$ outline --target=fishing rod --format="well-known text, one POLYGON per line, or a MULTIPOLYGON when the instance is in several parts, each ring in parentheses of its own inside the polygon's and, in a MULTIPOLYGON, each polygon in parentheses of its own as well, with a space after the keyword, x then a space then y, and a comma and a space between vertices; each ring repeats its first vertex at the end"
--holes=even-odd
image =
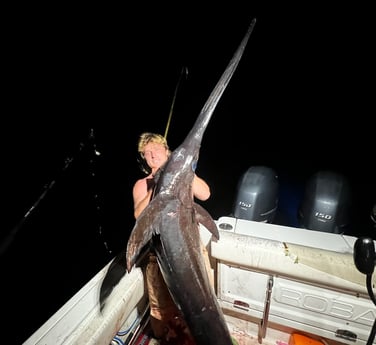
MULTIPOLYGON (((31 216, 48 193, 55 185, 58 178, 56 177, 43 187, 43 191, 32 205, 26 212, 5 238, 0 244, 0 256, 4 254, 9 248, 15 239, 18 233, 24 224, 31 216)), ((95 156, 100 156, 101 153, 97 150, 95 142, 94 130, 90 128, 90 132, 86 139, 86 140, 80 142, 79 147, 77 151, 74 155, 65 158, 64 165, 61 171, 59 176, 63 176, 64 172, 68 170, 72 164, 83 152, 85 147, 88 146, 92 147, 95 156)), ((108 252, 110 252, 108 248, 106 241, 104 244, 108 252)), ((92 170, 89 175, 94 176, 95 174, 92 170)), ((93 163, 93 159, 91 159, 90 163, 91 167, 93 163)), ((98 232, 101 234, 101 227, 98 232)))
MULTIPOLYGON (((170 125, 174 107, 177 94, 183 76, 184 74, 187 79, 188 71, 187 67, 183 66, 177 83, 175 87, 174 93, 171 105, 164 135, 164 138, 167 139, 167 136, 170 125)), ((145 162, 144 158, 139 157, 138 156, 137 161, 142 172, 146 174, 147 175, 149 175, 151 171, 150 167, 145 162)))
POLYGON ((182 78, 182 77, 184 74, 187 79, 188 71, 187 67, 183 66, 177 83, 175 89, 173 98, 170 109, 168 120, 166 126, 165 132, 164 134, 164 138, 167 139, 167 136, 171 120, 174 106, 176 98, 177 92, 179 88, 182 78))

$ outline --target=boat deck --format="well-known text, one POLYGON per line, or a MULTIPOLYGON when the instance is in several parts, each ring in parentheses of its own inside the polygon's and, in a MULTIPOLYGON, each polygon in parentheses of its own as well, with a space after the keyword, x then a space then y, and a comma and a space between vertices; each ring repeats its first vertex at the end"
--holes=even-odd
MULTIPOLYGON (((255 323, 240 319, 238 317, 225 314, 225 318, 227 322, 231 335, 238 345, 290 345, 291 330, 271 328, 269 326, 264 335, 260 334, 260 327, 255 323)), ((138 345, 143 344, 154 345, 158 345, 161 343, 152 337, 152 333, 149 322, 149 318, 148 307, 139 326, 136 330, 122 339, 125 345, 138 345)), ((307 338, 309 342, 303 345, 344 345, 344 343, 336 342, 332 340, 307 338)), ((116 345, 119 343, 112 341, 111 345, 116 345)))

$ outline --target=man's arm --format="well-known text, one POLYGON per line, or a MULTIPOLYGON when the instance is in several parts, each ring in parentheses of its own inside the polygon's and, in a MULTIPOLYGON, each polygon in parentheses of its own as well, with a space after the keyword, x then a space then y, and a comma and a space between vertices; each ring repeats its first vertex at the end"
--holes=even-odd
POLYGON ((148 183, 148 179, 144 178, 145 179, 141 179, 136 182, 133 188, 133 193, 134 213, 134 217, 137 219, 141 213, 146 207, 149 203, 153 192, 152 183, 148 183))
POLYGON ((202 201, 206 201, 210 197, 211 193, 210 188, 206 182, 195 174, 194 176, 192 188, 194 196, 195 197, 200 200, 202 201))

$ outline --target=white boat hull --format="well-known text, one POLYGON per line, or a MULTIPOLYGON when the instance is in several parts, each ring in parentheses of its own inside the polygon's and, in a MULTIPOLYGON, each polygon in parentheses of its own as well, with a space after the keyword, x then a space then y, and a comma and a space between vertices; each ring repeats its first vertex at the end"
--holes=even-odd
MULTIPOLYGON (((219 302, 223 309, 230 331, 239 344, 289 344, 292 334, 298 333, 325 344, 365 345, 376 314, 376 308, 368 296, 364 275, 357 270, 353 262, 353 248, 356 238, 347 236, 237 219, 230 217, 222 217, 216 222, 221 236, 219 242, 211 242, 210 235, 206 228, 201 228, 202 238, 209 247, 219 302)), ((119 344, 114 340, 119 339, 124 343, 132 345, 131 339, 148 307, 143 275, 140 268, 135 268, 120 281, 109 297, 101 315, 99 308, 99 291, 109 263, 26 341, 24 345, 74 345, 91 344, 100 345, 119 344)))

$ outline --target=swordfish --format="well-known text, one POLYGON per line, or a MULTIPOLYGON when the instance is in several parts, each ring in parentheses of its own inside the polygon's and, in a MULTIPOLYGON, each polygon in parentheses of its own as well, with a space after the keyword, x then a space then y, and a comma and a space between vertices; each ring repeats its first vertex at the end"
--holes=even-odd
POLYGON ((146 243, 151 245, 157 256, 158 263, 169 290, 174 301, 180 309, 197 344, 231 345, 232 341, 223 313, 217 300, 215 292, 210 282, 200 247, 200 238, 199 223, 203 224, 212 234, 214 240, 219 240, 219 234, 215 223, 208 211, 194 201, 192 190, 192 184, 199 156, 200 147, 204 133, 217 104, 238 65, 256 21, 253 19, 245 35, 229 63, 200 112, 192 128, 181 145, 173 151, 165 165, 160 169, 155 186, 153 198, 137 219, 127 243, 126 256, 126 268, 129 273, 146 243))

